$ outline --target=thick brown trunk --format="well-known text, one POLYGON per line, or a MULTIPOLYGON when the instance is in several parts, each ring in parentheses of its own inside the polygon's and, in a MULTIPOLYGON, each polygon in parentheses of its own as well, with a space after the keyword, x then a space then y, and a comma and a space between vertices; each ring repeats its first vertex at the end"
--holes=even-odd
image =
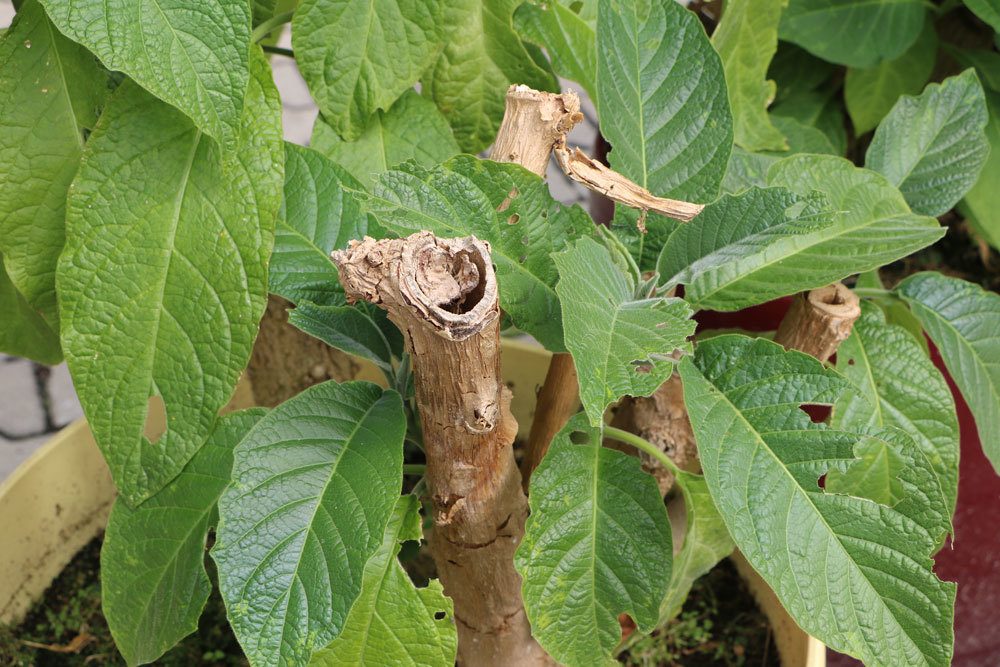
POLYGON ((835 353, 840 343, 850 335, 854 323, 861 314, 859 298, 848 288, 840 282, 796 295, 775 336, 775 341, 786 348, 801 351, 825 362, 835 353))
POLYGON ((351 300, 365 299, 382 307, 403 333, 413 361, 416 397, 420 412, 427 463, 426 477, 433 507, 433 529, 429 536, 430 547, 446 594, 454 600, 459 637, 459 662, 463 665, 547 665, 547 656, 532 638, 521 598, 520 578, 513 566, 513 554, 523 536, 527 507, 511 447, 518 428, 509 410, 510 394, 500 377, 499 311, 497 285, 487 244, 472 238, 438 239, 426 231, 407 238, 377 241, 367 238, 334 255, 346 293, 351 300))
POLYGON ((331 379, 342 381, 353 379, 360 370, 359 364, 348 355, 327 345, 321 341, 300 331, 288 323, 287 310, 292 307, 291 303, 280 297, 270 295, 247 371, 256 405, 273 407, 313 385, 331 379))

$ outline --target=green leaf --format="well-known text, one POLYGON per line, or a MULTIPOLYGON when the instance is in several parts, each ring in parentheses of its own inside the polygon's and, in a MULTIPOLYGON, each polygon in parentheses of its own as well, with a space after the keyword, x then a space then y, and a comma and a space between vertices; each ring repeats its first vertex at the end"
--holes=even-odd
POLYGON ((53 365, 58 363, 63 359, 58 336, 46 323, 40 314, 31 307, 10 280, 4 267, 2 255, 0 255, 0 351, 11 355, 29 358, 40 363, 53 365))
POLYGON ((513 18, 514 27, 523 39, 544 47, 552 60, 552 65, 559 76, 577 82, 592 100, 597 99, 596 77, 597 71, 596 38, 594 27, 566 5, 559 2, 535 3, 525 2, 515 12, 513 18))
POLYGON ((598 71, 597 83, 601 130, 613 147, 609 157, 611 166, 655 194, 696 202, 710 202, 718 194, 732 147, 733 125, 722 62, 710 43, 696 15, 677 3, 660 0, 610 1, 600 3, 597 33, 598 71))
POLYGON ((292 22, 292 41, 298 67, 327 123, 345 140, 352 141, 360 137, 370 119, 378 109, 387 110, 406 90, 411 88, 433 61, 440 48, 442 2, 438 0, 301 0, 292 22))
POLYGON ((539 90, 558 90, 558 84, 549 73, 536 64, 512 27, 512 14, 523 0, 456 0, 447 3, 444 12, 444 45, 435 63, 422 77, 423 90, 432 98, 449 122, 460 147, 464 152, 477 153, 492 144, 504 112, 506 91, 511 84, 523 84, 539 90))
POLYGON ((792 118, 803 124, 820 130, 829 140, 837 155, 844 156, 847 149, 847 136, 843 111, 837 87, 829 86, 821 90, 793 91, 771 109, 772 116, 792 118))
MULTIPOLYGON (((885 314, 879 307, 865 303, 849 338, 838 349, 836 368, 857 388, 857 393, 847 393, 836 403, 831 424, 838 429, 855 430, 865 427, 896 427, 906 432, 915 442, 932 467, 936 485, 947 499, 947 507, 953 511, 957 495, 959 447, 959 432, 954 402, 947 384, 925 351, 909 331, 888 322, 885 314)), ((885 464, 892 459, 885 454, 885 464)))
POLYGON ((206 541, 210 529, 216 521, 216 504, 230 479, 234 448, 265 413, 263 409, 250 409, 221 418, 207 441, 177 477, 139 507, 132 509, 120 499, 116 501, 109 519, 101 554, 102 609, 118 648, 129 665, 143 664, 155 661, 184 637, 196 631, 201 613, 213 587, 205 568, 206 541))
POLYGON ((274 220, 281 201, 282 154, 279 99, 266 61, 259 49, 254 51, 252 78, 238 147, 232 159, 225 159, 216 143, 196 129, 185 116, 126 81, 113 95, 88 142, 79 173, 71 186, 67 207, 67 243, 57 269, 63 347, 84 411, 121 494, 131 506, 140 503, 177 475, 207 438, 219 409, 226 404, 248 360, 266 302, 267 264, 273 241, 274 220), (155 444, 142 437, 150 396, 162 396, 169 429, 155 444))
POLYGON ((837 651, 848 653, 870 664, 949 665, 953 647, 952 627, 955 585, 941 581, 934 575, 930 556, 938 541, 929 529, 938 519, 914 494, 914 501, 891 508, 852 496, 823 492, 816 480, 833 470, 844 471, 856 461, 855 446, 872 438, 885 440, 894 434, 844 432, 813 423, 800 406, 807 404, 831 405, 848 387, 848 381, 810 356, 785 350, 770 341, 726 334, 701 342, 694 357, 685 358, 680 367, 685 399, 709 490, 738 548, 772 588, 799 626, 837 651))
POLYGON ((251 0, 253 23, 255 26, 264 21, 274 16, 276 11, 278 0, 251 0))
POLYGON ((735 546, 709 492, 708 486, 702 476, 682 471, 674 477, 684 496, 686 527, 680 551, 674 559, 672 575, 667 595, 661 603, 659 625, 674 618, 681 610, 695 580, 706 574, 720 561, 731 554, 735 546))
POLYGON ((65 239, 65 206, 68 187, 78 168, 86 131, 93 127, 109 89, 109 77, 93 56, 58 32, 35 0, 26 1, 0 42, 0 248, 8 277, 29 305, 57 332, 59 324, 55 287, 56 264, 65 239))
POLYGON ((386 111, 378 111, 370 119, 362 134, 354 141, 344 141, 322 116, 318 117, 314 126, 310 145, 343 168, 365 186, 371 186, 376 175, 411 159, 424 166, 437 164, 460 152, 449 124, 431 101, 412 90, 408 90, 386 111))
POLYGON ((371 304, 359 303, 352 306, 344 305, 318 305, 304 300, 289 312, 289 323, 308 334, 321 340, 331 346, 358 357, 372 361, 390 378, 393 372, 392 357, 401 358, 403 345, 401 335, 382 310, 371 304))
POLYGON ((397 559, 401 541, 422 539, 420 505, 416 496, 408 495, 400 498, 385 531, 381 546, 365 566, 361 594, 351 610, 342 634, 327 647, 315 653, 310 663, 313 667, 350 665, 380 667, 384 665, 413 666, 421 665, 447 667, 454 665, 457 647, 457 637, 453 617, 453 602, 443 594, 441 583, 432 579, 426 588, 416 588, 397 559))
POLYGON ((863 2, 856 0, 791 0, 782 17, 779 35, 781 39, 792 42, 821 58, 831 62, 860 68, 869 67, 898 56, 911 46, 918 36, 924 23, 925 7, 921 0, 867 0, 863 2))
POLYGON ((989 156, 975 184, 965 195, 958 208, 972 223, 975 229, 995 248, 1000 248, 1000 188, 995 186, 1000 180, 1000 94, 990 91, 985 94, 990 117, 985 130, 990 149, 989 156))
POLYGON ((471 156, 458 156, 440 166, 425 168, 413 163, 406 163, 381 175, 365 205, 384 227, 402 236, 423 230, 450 237, 472 235, 490 243, 500 289, 500 305, 517 327, 534 336, 550 351, 564 351, 560 305, 555 289, 558 274, 549 256, 571 241, 593 233, 593 223, 580 207, 566 207, 553 200, 544 181, 518 165, 477 159, 471 156))
POLYGON ((947 277, 935 272, 922 272, 909 277, 897 286, 896 293, 905 300, 939 350, 947 368, 973 413, 983 449, 995 468, 1000 472, 1000 295, 959 279, 947 277))
POLYGON ((332 250, 345 248, 350 240, 363 238, 369 231, 369 220, 350 191, 362 190, 361 185, 345 171, 316 151, 285 142, 285 172, 283 209, 276 226, 274 249, 270 264, 269 291, 294 302, 311 301, 322 304, 341 305, 346 302, 336 268, 329 257, 332 250))
POLYGON ((773 124, 788 138, 789 150, 784 152, 770 151, 751 153, 735 145, 731 156, 723 184, 723 191, 733 194, 752 186, 766 187, 768 168, 785 157, 800 153, 807 153, 837 155, 838 151, 832 144, 828 136, 814 126, 806 125, 791 117, 779 116, 772 116, 773 124))
POLYGON ((919 93, 930 78, 936 61, 938 39, 931 22, 927 22, 918 38, 909 49, 898 57, 864 69, 848 68, 844 86, 844 99, 857 135, 861 135, 875 128, 891 109, 901 95, 913 95, 919 93))
POLYGON ((978 17, 991 26, 995 32, 1000 32, 1000 1, 996 0, 964 0, 965 5, 978 17))
POLYGON ((766 111, 776 94, 776 83, 766 79, 769 64, 777 49, 778 27, 783 7, 788 0, 731 0, 726 4, 721 21, 712 36, 712 42, 722 60, 733 115, 735 144, 749 151, 774 150, 787 150, 788 143, 778 128, 773 125, 766 111))
POLYGON ((989 146, 984 130, 987 123, 987 110, 983 89, 974 71, 970 69, 939 84, 930 84, 919 97, 905 96, 900 98, 876 131, 866 154, 866 166, 885 175, 890 182, 900 188, 910 206, 915 212, 935 216, 944 214, 974 185, 988 156, 989 146))
POLYGON ((643 223, 647 231, 643 232, 636 226, 642 214, 636 209, 620 204, 615 204, 614 216, 609 227, 627 249, 641 272, 654 271, 661 251, 670 235, 682 224, 676 220, 653 213, 646 212, 643 223))
POLYGON ((836 66, 814 56, 798 46, 786 41, 779 41, 777 50, 768 68, 767 77, 775 81, 777 87, 776 102, 784 101, 790 94, 814 91, 830 80, 837 70, 836 66))
POLYGON ((63 34, 93 52, 108 69, 123 72, 152 94, 183 112, 201 130, 222 143, 227 153, 234 150, 243 127, 244 98, 252 77, 249 60, 251 28, 251 9, 248 0, 201 0, 197 3, 164 1, 108 3, 104 0, 41 0, 53 22, 63 34))
POLYGON ((1000 53, 991 50, 973 49, 961 49, 946 43, 942 45, 947 53, 953 57, 962 67, 975 69, 985 87, 993 91, 1000 91, 1000 53))
POLYGON ((580 383, 580 397, 590 422, 595 425, 601 422, 605 408, 625 396, 649 396, 672 374, 675 363, 672 353, 692 350, 687 338, 695 333, 689 306, 679 298, 644 298, 635 294, 637 287, 633 278, 616 266, 607 248, 586 237, 551 257, 559 271, 559 281, 556 289, 563 307, 563 321, 567 348, 573 357, 580 383))
POLYGON ((556 435, 546 455, 532 477, 529 501, 531 513, 526 524, 524 538, 515 555, 515 565, 523 580, 522 589, 526 612, 535 638, 556 661, 569 666, 617 663, 610 656, 622 637, 618 614, 628 612, 642 632, 652 631, 659 619, 659 606, 670 580, 672 553, 670 524, 656 482, 642 470, 639 459, 601 445, 601 429, 588 425, 584 415, 577 415, 556 435))
POLYGON ((402 445, 406 422, 400 395, 363 382, 327 382, 308 389, 271 410, 235 449, 232 480, 219 501, 220 520, 212 555, 219 570, 219 584, 233 630, 252 665, 306 664, 313 650, 324 647, 343 631, 350 609, 361 592, 364 566, 377 551, 399 495, 402 476, 402 445))

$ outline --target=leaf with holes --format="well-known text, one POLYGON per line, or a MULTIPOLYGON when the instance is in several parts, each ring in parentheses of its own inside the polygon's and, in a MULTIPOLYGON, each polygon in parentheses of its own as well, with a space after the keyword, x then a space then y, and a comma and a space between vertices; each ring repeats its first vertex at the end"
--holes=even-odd
POLYGON ((328 382, 309 388, 269 412, 234 450, 233 481, 219 500, 220 520, 212 555, 218 567, 220 587, 230 623, 252 665, 304 664, 315 649, 325 647, 343 631, 350 610, 361 591, 364 566, 378 550, 399 494, 402 476, 402 446, 406 422, 400 395, 363 382, 342 383, 328 382))
POLYGON ((440 50, 442 11, 445 3, 440 0, 301 0, 292 22, 292 43, 296 56, 296 63, 327 123, 345 140, 352 141, 359 138, 376 110, 386 110, 419 79, 440 50))
POLYGON ((416 588, 397 558, 401 542, 422 539, 420 505, 416 496, 408 495, 399 499, 384 534, 382 544, 365 566, 361 594, 351 610, 343 631, 330 645, 314 654, 309 664, 313 667, 339 667, 343 665, 373 666, 394 665, 404 667, 431 666, 448 667, 455 664, 457 641, 452 600, 445 596, 440 581, 431 580, 426 587, 416 588))
POLYGON ((222 143, 227 153, 235 149, 243 130, 244 102, 252 77, 249 60, 251 29, 251 7, 247 0, 223 0, 127 2, 109 3, 104 0, 41 0, 53 22, 62 33, 97 55, 108 69, 123 72, 152 94, 183 112, 201 130, 222 143))
POLYGON ((940 517, 912 486, 912 500, 892 508, 868 500, 823 491, 817 479, 835 469, 843 472, 858 460, 856 454, 871 439, 889 442, 895 436, 881 432, 851 433, 813 423, 800 405, 832 405, 849 387, 848 381, 810 356, 788 351, 769 341, 727 334, 701 342, 694 357, 685 358, 680 367, 685 399, 709 490, 739 550, 768 583, 800 627, 833 648, 872 664, 902 664, 949 665, 952 653, 955 584, 940 581, 932 571, 931 553, 936 548, 940 517))
POLYGON ((593 26, 588 24, 576 11, 559 2, 540 3, 536 4, 525 2, 514 13, 514 26, 522 38, 545 48, 551 59, 553 67, 560 76, 577 82, 592 100, 596 99, 596 34, 593 26))
POLYGON ((341 168, 316 151, 285 142, 285 174, 283 207, 276 226, 274 247, 269 273, 269 291, 294 302, 311 301, 321 304, 341 305, 346 302, 336 268, 330 259, 331 250, 345 248, 350 240, 362 238, 371 231, 369 221, 351 192, 362 189, 360 184, 341 168))
POLYGON ((59 34, 35 0, 26 1, 9 29, 0 40, 0 215, 0 248, 8 277, 27 302, 58 333, 59 325, 55 286, 56 264, 65 239, 65 207, 68 188, 79 166, 86 132, 93 127, 110 87, 109 76, 89 52, 59 34))
POLYGON ((200 132, 185 116, 127 81, 115 92, 89 140, 67 203, 67 243, 56 270, 63 346, 84 411, 121 494, 131 506, 140 503, 177 475, 207 438, 220 408, 227 402, 248 360, 266 302, 267 264, 272 248, 274 220, 281 201, 282 154, 279 101, 265 57, 256 49, 244 121, 235 155, 227 159, 213 140, 200 132), (142 437, 150 396, 163 397, 169 429, 155 444, 142 437))
POLYGON ((1000 295, 959 279, 944 276, 935 272, 922 272, 909 277, 896 287, 896 293, 905 300, 939 350, 947 368, 973 413, 983 449, 995 468, 1000 472, 1000 295))
POLYGON ((322 116, 318 117, 314 126, 310 145, 347 171, 362 184, 369 187, 377 175, 407 160, 413 160, 426 167, 440 163, 460 152, 451 129, 443 116, 429 99, 409 89, 386 111, 378 111, 369 121, 362 134, 355 141, 344 141, 322 116))
POLYGON ((558 90, 558 84, 552 75, 535 63, 530 54, 512 28, 512 15, 523 0, 455 0, 446 4, 444 11, 444 42, 438 58, 422 78, 423 91, 432 98, 447 119, 462 150, 471 153, 479 152, 493 142, 504 112, 506 91, 511 84, 523 84, 538 90, 558 90))
POLYGON ((712 43, 722 59, 733 116, 735 143, 747 151, 776 150, 787 150, 787 141, 778 128, 774 126, 766 111, 775 96, 776 83, 766 79, 769 64, 777 49, 779 23, 783 7, 787 0, 729 0, 721 21, 712 35, 712 43))
POLYGON ((984 130, 988 119, 983 89, 974 71, 970 69, 939 84, 930 84, 920 97, 905 96, 899 99, 877 129, 866 154, 866 167, 879 172, 901 191, 914 212, 936 216, 944 214, 974 185, 989 154, 989 144, 984 130))
POLYGON ((674 618, 680 611, 689 594, 694 581, 706 574, 718 563, 732 553, 735 546, 726 526, 711 497, 707 484, 702 476, 683 471, 674 478, 684 497, 686 528, 683 536, 681 549, 674 559, 670 584, 667 595, 661 603, 659 625, 674 618))
POLYGON ((251 409, 222 418, 207 441, 173 481, 134 510, 118 499, 110 515, 101 554, 102 609, 118 648, 129 665, 143 664, 155 661, 184 637, 196 631, 201 613, 213 587, 205 568, 206 541, 217 517, 217 502, 230 479, 234 448, 265 413, 263 409, 251 409))
POLYGON ((592 424, 600 424, 606 407, 624 396, 649 396, 670 376, 676 363, 674 354, 691 351, 691 343, 686 339, 694 333, 691 309, 683 300, 671 297, 649 298, 637 295, 635 280, 616 265, 607 249, 592 239, 584 238, 552 257, 559 273, 559 281, 556 288, 560 300, 567 348, 572 355, 579 379, 581 401, 592 424))
POLYGON ((500 305, 517 327, 534 336, 550 351, 564 351, 561 312, 555 288, 558 274, 550 258, 551 253, 562 249, 573 240, 593 234, 593 222, 580 207, 566 207, 553 200, 544 181, 518 165, 477 159, 471 156, 458 156, 439 166, 427 168, 411 163, 406 163, 381 175, 365 203, 383 227, 404 236, 424 229, 445 237, 473 235, 490 243, 500 289, 500 305))
POLYGON ((733 125, 722 64, 696 15, 677 3, 658 0, 610 1, 600 3, 597 30, 598 104, 602 132, 614 148, 608 156, 612 167, 658 195, 698 202, 709 202, 717 196, 733 144, 733 125))
POLYGON ((906 50, 917 38, 924 23, 926 10, 922 0, 867 0, 863 2, 856 0, 790 0, 781 20, 779 36, 782 40, 793 42, 815 55, 827 61, 852 67, 870 67, 884 60, 895 58, 906 50))
POLYGON ((653 629, 658 622, 660 605, 670 580, 672 557, 671 527, 655 480, 643 471, 637 458, 601 445, 601 429, 590 426, 583 415, 577 415, 560 431, 532 478, 529 499, 531 513, 526 524, 524 538, 515 555, 515 565, 522 578, 523 599, 534 637, 557 662, 573 667, 579 665, 616 664, 611 655, 622 637, 618 613, 628 613, 644 633, 653 629), (586 439, 582 444, 575 444, 578 435, 586 439))
MULTIPOLYGON (((880 308, 866 303, 848 339, 840 345, 837 355, 837 369, 857 387, 857 393, 846 393, 834 406, 832 423, 834 427, 852 430, 864 427, 889 426, 897 427, 910 435, 932 467, 936 485, 945 496, 950 510, 954 509, 958 488, 959 433, 954 401, 946 382, 912 334, 901 327, 887 323, 885 314, 880 308)), ((882 458, 878 465, 890 463, 889 454, 879 454, 882 458)))

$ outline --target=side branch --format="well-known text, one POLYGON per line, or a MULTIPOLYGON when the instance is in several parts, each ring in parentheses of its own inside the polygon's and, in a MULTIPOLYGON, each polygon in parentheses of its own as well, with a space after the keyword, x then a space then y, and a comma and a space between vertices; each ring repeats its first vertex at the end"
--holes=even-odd
POLYGON ((840 282, 796 295, 775 336, 775 341, 786 348, 801 351, 825 362, 834 354, 842 341, 849 337, 854 323, 861 314, 859 297, 840 282))

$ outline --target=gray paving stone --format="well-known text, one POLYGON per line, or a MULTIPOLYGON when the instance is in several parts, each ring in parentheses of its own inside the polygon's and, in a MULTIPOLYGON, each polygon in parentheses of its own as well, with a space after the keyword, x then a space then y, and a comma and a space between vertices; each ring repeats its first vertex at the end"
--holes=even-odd
POLYGON ((53 423, 58 429, 83 416, 82 408, 76 394, 69 371, 65 363, 52 367, 47 386, 50 403, 50 415, 53 423))
POLYGON ((45 430, 46 424, 41 401, 37 391, 32 363, 26 360, 18 360, 0 365, 0 431, 12 437, 18 437, 39 433, 45 430))
POLYGON ((11 442, 0 439, 0 481, 5 479, 22 463, 54 434, 44 434, 32 438, 11 442))

